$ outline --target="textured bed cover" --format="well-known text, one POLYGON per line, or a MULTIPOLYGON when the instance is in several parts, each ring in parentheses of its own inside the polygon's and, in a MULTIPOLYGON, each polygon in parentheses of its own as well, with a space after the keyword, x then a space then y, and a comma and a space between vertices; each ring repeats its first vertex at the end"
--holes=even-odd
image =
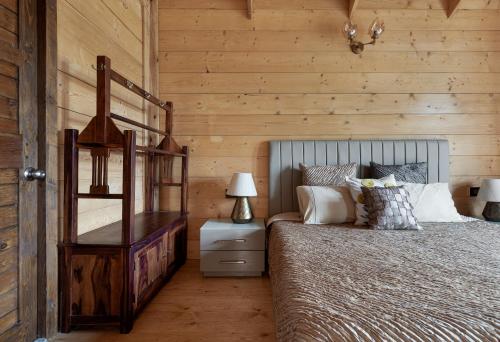
POLYGON ((500 226, 484 222, 422 224, 423 231, 376 231, 344 225, 317 226, 288 221, 279 221, 272 224, 269 239, 269 263, 272 286, 277 339, 283 341, 498 341, 500 334, 500 226))

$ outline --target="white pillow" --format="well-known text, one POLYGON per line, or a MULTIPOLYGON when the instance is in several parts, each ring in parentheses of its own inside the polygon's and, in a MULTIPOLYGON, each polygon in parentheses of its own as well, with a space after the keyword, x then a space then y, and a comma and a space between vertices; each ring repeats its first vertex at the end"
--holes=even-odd
POLYGON ((401 183, 410 195, 410 201, 414 208, 414 214, 419 222, 463 222, 463 220, 457 211, 449 189, 448 183, 433 183, 429 184, 407 183, 401 183))
POLYGON ((326 224, 352 222, 355 220, 355 208, 347 187, 311 186, 299 186, 296 189, 300 212, 303 218, 304 223, 309 224, 326 224))
POLYGON ((364 225, 368 224, 368 214, 365 207, 363 195, 361 187, 391 187, 396 186, 396 182, 395 178, 393 174, 379 179, 360 179, 356 178, 346 177, 346 181, 349 187, 352 198, 356 204, 356 218, 355 225, 364 225))

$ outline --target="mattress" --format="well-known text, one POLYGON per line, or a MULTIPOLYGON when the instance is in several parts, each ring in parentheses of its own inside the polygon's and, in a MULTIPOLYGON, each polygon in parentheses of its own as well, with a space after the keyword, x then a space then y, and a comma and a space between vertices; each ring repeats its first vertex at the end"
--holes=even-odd
POLYGON ((424 223, 422 231, 378 231, 345 225, 306 225, 297 222, 281 221, 271 225, 269 236, 269 263, 277 337, 278 341, 498 341, 500 334, 500 226, 482 221, 462 223, 424 223))

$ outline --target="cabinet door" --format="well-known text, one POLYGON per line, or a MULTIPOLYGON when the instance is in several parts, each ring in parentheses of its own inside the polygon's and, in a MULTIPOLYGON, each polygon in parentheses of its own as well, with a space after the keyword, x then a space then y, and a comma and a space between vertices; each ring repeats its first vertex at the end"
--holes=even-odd
POLYGON ((137 251, 134 256, 134 308, 136 307, 141 298, 144 293, 153 282, 162 276, 163 242, 163 238, 162 236, 145 247, 137 251))

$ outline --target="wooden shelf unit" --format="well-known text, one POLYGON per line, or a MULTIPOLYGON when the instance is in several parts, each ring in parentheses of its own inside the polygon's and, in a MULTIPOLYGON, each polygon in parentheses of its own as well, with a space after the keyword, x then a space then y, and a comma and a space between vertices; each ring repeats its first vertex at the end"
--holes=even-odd
POLYGON ((60 318, 59 325, 61 332, 69 332, 73 327, 109 324, 119 325, 121 333, 127 333, 132 329, 134 319, 162 286, 187 259, 187 222, 188 146, 179 147, 172 137, 172 103, 161 101, 112 70, 110 59, 104 56, 97 56, 97 113, 81 133, 73 129, 65 129, 64 152, 64 219, 63 238, 58 246, 59 254, 60 318), (165 131, 110 113, 110 89, 112 80, 164 110, 166 117, 165 131), (122 220, 107 225, 78 236, 77 217, 79 199, 113 199, 122 201, 122 220), (181 187, 180 212, 154 211, 154 186, 170 186, 181 187), (108 182, 108 159, 112 151, 123 153, 122 194, 110 194, 108 182), (135 215, 135 178, 136 156, 140 152, 144 157, 146 169, 145 176, 145 211, 135 215), (89 149, 92 159, 92 181, 88 193, 79 192, 78 185, 79 149, 89 149), (164 137, 158 146, 137 146, 135 130, 125 130, 122 134, 112 119, 123 121, 140 129, 145 129, 164 137), (173 166, 172 158, 182 158, 181 182, 174 183, 170 178, 173 166), (165 167, 158 167, 162 161, 165 167))

